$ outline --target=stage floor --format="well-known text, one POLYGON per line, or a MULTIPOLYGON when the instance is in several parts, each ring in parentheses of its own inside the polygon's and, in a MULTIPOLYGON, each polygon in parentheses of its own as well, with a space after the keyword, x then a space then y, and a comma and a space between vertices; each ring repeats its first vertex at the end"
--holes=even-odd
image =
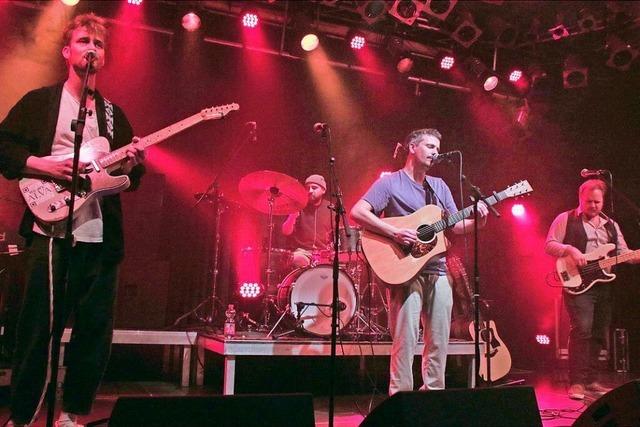
MULTIPOLYGON (((510 374, 509 379, 518 379, 523 376, 528 379, 523 383, 534 387, 539 408, 541 412, 544 427, 571 426, 574 421, 587 406, 598 397, 590 396, 582 402, 569 399, 565 393, 566 384, 556 381, 553 373, 538 372, 524 375, 510 374)), ((150 396, 221 395, 208 386, 203 387, 193 386, 185 388, 175 384, 160 382, 109 382, 101 386, 92 414, 80 418, 81 423, 87 423, 108 417, 118 397, 123 396, 150 396)), ((358 427, 368 412, 387 397, 381 394, 373 395, 342 395, 336 397, 334 423, 335 427, 358 427)), ((324 427, 328 425, 328 397, 318 395, 314 400, 314 411, 316 427, 324 427)), ((619 385, 638 377, 611 373, 602 377, 604 383, 611 386, 619 385)), ((5 404, 0 410, 0 426, 8 416, 8 409, 5 404)), ((34 424, 35 427, 42 427, 46 426, 44 411, 41 419, 34 424)), ((185 425, 189 425, 187 417, 185 425)))

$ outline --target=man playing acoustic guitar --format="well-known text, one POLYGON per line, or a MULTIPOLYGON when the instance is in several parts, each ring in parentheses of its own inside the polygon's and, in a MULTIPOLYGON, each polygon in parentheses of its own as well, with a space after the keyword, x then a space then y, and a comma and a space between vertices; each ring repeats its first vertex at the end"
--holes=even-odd
MULTIPOLYGON (((445 257, 441 254, 430 259, 416 276, 404 283, 396 285, 389 285, 390 307, 389 321, 393 342, 391 351, 389 395, 401 391, 412 391, 414 385, 412 368, 415 348, 419 337, 419 323, 423 323, 425 344, 422 359, 423 390, 443 389, 445 385, 445 371, 451 322, 452 292, 448 278, 445 257)), ((435 156, 439 153, 441 135, 436 129, 420 129, 409 133, 402 146, 408 153, 404 168, 377 180, 351 210, 352 219, 367 229, 384 237, 402 247, 418 243, 418 231, 414 228, 398 227, 378 217, 384 213, 385 218, 407 216, 428 205, 436 205, 450 215, 458 211, 449 188, 442 179, 427 175, 435 156)), ((464 219, 453 226, 453 231, 458 234, 473 231, 473 220, 464 219)), ((481 201, 477 206, 482 226, 486 223, 487 207, 481 201)))
MULTIPOLYGON (((569 288, 562 297, 570 319, 569 360, 569 374, 570 386, 568 392, 570 398, 580 400, 584 398, 586 389, 600 395, 610 390, 596 381, 596 368, 600 351, 606 344, 609 327, 611 323, 611 288, 605 284, 594 286, 579 294, 572 293, 569 288)), ((545 248, 545 253, 558 258, 566 258, 572 264, 578 268, 587 266, 587 254, 599 251, 602 246, 611 243, 616 245, 618 254, 631 252, 617 223, 602 213, 604 198, 607 188, 606 183, 598 179, 589 179, 580 186, 578 191, 579 207, 562 213, 555 218, 548 232, 545 248)), ((588 268, 597 268, 598 264, 590 264, 588 268)), ((631 258, 630 262, 639 263, 638 259, 631 258)))
MULTIPOLYGON (((64 385, 63 410, 56 425, 60 427, 77 427, 77 415, 89 414, 98 385, 107 366, 113 330, 113 312, 119 264, 123 256, 122 214, 119 196, 115 194, 99 198, 74 214, 73 233, 75 244, 69 252, 63 240, 64 231, 43 223, 35 223, 33 214, 27 209, 21 225, 21 232, 29 243, 29 259, 25 297, 17 329, 12 380, 11 426, 32 424, 43 401, 49 377, 49 366, 51 355, 51 317, 64 306, 65 319, 71 313, 76 314, 67 359, 67 370, 64 385), (67 272, 67 257, 72 257, 72 269, 67 272), (67 294, 62 306, 61 296, 67 294)), ((89 147, 109 151, 134 142, 131 126, 120 108, 111 103, 95 90, 97 72, 104 67, 107 37, 104 19, 92 14, 76 16, 64 31, 62 54, 66 62, 67 77, 64 83, 31 91, 14 106, 0 125, 0 172, 9 179, 35 175, 64 182, 71 180, 72 160, 67 155, 73 152, 74 134, 71 129, 71 123, 78 113, 83 79, 88 69, 89 92, 87 107, 92 113, 87 115, 82 148, 88 140, 102 135, 109 147, 89 147)), ((145 152, 132 143, 117 172, 129 175, 132 190, 137 187, 145 168, 140 164, 145 152)), ((81 168, 88 162, 81 157, 81 168)))

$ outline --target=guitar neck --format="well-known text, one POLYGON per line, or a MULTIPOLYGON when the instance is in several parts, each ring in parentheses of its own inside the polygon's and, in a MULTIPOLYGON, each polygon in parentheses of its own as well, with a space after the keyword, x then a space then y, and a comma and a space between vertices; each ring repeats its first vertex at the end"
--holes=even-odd
MULTIPOLYGON (((433 229, 437 232, 440 232, 455 225, 457 223, 471 216, 474 210, 474 206, 472 205, 467 207, 432 224, 433 229)), ((506 198, 507 198, 506 192, 502 191, 484 199, 485 203, 490 206, 491 206, 506 198)))
POLYGON ((619 255, 615 255, 611 257, 602 260, 598 262, 601 269, 605 269, 611 267, 620 263, 623 263, 638 257, 640 254, 640 249, 628 252, 624 254, 619 255))
MULTIPOLYGON (((175 135, 180 132, 193 126, 204 120, 204 119, 201 113, 197 113, 193 115, 140 139, 135 145, 144 149, 148 147, 161 142, 175 135)), ((107 169, 116 165, 123 161, 127 157, 126 152, 128 148, 133 146, 134 144, 130 143, 111 152, 98 160, 101 167, 107 169)))

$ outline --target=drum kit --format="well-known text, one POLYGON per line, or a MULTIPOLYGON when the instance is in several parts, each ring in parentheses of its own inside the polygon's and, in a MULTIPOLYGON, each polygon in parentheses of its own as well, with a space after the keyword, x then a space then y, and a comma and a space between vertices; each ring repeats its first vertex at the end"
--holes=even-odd
MULTIPOLYGON (((239 183, 239 192, 245 204, 258 211, 268 215, 268 232, 267 247, 262 250, 250 247, 243 249, 243 253, 266 254, 265 274, 266 278, 263 317, 261 326, 269 330, 269 336, 279 327, 289 327, 288 331, 275 336, 280 336, 295 332, 307 333, 318 336, 331 336, 331 307, 333 283, 333 271, 332 264, 334 252, 332 248, 313 252, 311 264, 300 269, 292 265, 293 251, 273 247, 274 216, 287 215, 303 209, 307 202, 307 192, 299 181, 283 173, 265 170, 251 173, 242 178, 239 183), (279 317, 273 322, 276 316, 270 316, 272 309, 279 317)), ((341 335, 357 339, 362 336, 371 339, 382 339, 389 334, 385 325, 388 308, 382 289, 374 281, 360 247, 360 229, 352 226, 350 236, 341 228, 339 236, 338 260, 340 267, 338 278, 338 304, 339 314, 338 330, 341 335)))

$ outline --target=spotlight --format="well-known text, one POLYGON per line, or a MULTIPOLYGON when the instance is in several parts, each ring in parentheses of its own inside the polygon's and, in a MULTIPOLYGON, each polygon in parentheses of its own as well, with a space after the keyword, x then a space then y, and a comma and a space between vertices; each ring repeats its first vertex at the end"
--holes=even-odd
POLYGON ((74 6, 78 4, 79 2, 79 0, 61 0, 61 4, 62 3, 67 6, 74 6))
POLYGON ((197 14, 193 12, 189 12, 182 17, 182 27, 186 30, 190 32, 196 31, 200 28, 201 24, 201 19, 197 14))
POLYGON ((513 47, 517 39, 518 33, 517 29, 513 25, 498 17, 492 15, 489 19, 489 25, 490 32, 494 37, 495 44, 499 47, 513 47))
POLYGON ((263 288, 259 283, 244 282, 240 285, 239 290, 239 295, 243 298, 252 299, 256 298, 262 294, 263 288))
POLYGON ((481 62, 478 58, 470 56, 465 62, 467 70, 471 77, 481 84, 484 90, 488 92, 493 90, 497 87, 499 80, 497 76, 494 72, 487 68, 485 64, 481 62))
POLYGON ((432 16, 442 21, 446 20, 446 19, 451 12, 455 6, 458 0, 427 0, 426 4, 424 8, 424 12, 428 15, 432 16))
POLYGON ((242 26, 246 28, 256 28, 258 25, 259 21, 259 17, 257 13, 255 11, 251 10, 247 10, 242 14, 241 18, 242 26))
POLYGON ((609 55, 606 64, 609 67, 622 71, 627 71, 638 55, 638 51, 639 50, 624 42, 618 37, 612 34, 607 37, 606 44, 606 49, 609 55))
POLYGON ((456 61, 454 56, 450 54, 440 54, 437 61, 440 68, 440 69, 447 70, 451 70, 454 66, 456 61))
POLYGON ((381 20, 385 18, 386 14, 390 7, 388 2, 384 0, 369 0, 367 1, 361 1, 357 2, 357 10, 363 19, 368 25, 372 25, 381 20))
POLYGON ((522 78, 523 74, 522 70, 518 69, 515 69, 511 71, 509 75, 509 81, 513 82, 513 83, 517 82, 522 78))
POLYGON ((415 21, 419 15, 424 9, 427 0, 395 0, 393 4, 389 10, 389 14, 404 24, 411 26, 415 21))
POLYGON ((364 34, 360 31, 351 29, 347 34, 346 38, 349 45, 352 49, 357 50, 364 48, 366 44, 366 40, 364 34))
POLYGON ((143 0, 127 0, 127 3, 136 6, 140 6, 143 2, 143 0))
POLYGON ((514 217, 521 218, 525 215, 525 209, 523 205, 521 204, 513 204, 511 210, 511 212, 514 217))
POLYGON ((570 34, 568 29, 564 22, 564 16, 561 12, 556 15, 556 26, 551 28, 548 30, 554 40, 558 40, 568 36, 570 34))
POLYGON ((536 342, 541 345, 550 345, 551 341, 550 337, 548 335, 544 334, 537 334, 536 337, 536 342))
POLYGON ((576 54, 571 54, 564 60, 563 79, 563 85, 565 89, 584 87, 588 86, 588 69, 582 57, 576 54))
POLYGON ((473 17, 469 11, 463 11, 454 19, 453 23, 455 28, 450 37, 453 39, 465 48, 469 48, 472 44, 476 42, 482 33, 482 31, 474 22, 473 17))
POLYGON ((401 57, 397 63, 396 67, 397 71, 403 74, 409 73, 413 68, 414 64, 414 61, 410 54, 407 53, 401 57))
POLYGON ((319 45, 319 37, 314 33, 306 33, 301 39, 300 44, 303 50, 307 52, 309 52, 315 50, 319 45))
POLYGON ((590 31, 594 29, 597 23, 594 15, 590 9, 584 8, 578 11, 577 15, 578 21, 577 19, 578 25, 582 30, 582 31, 586 32, 590 31))

